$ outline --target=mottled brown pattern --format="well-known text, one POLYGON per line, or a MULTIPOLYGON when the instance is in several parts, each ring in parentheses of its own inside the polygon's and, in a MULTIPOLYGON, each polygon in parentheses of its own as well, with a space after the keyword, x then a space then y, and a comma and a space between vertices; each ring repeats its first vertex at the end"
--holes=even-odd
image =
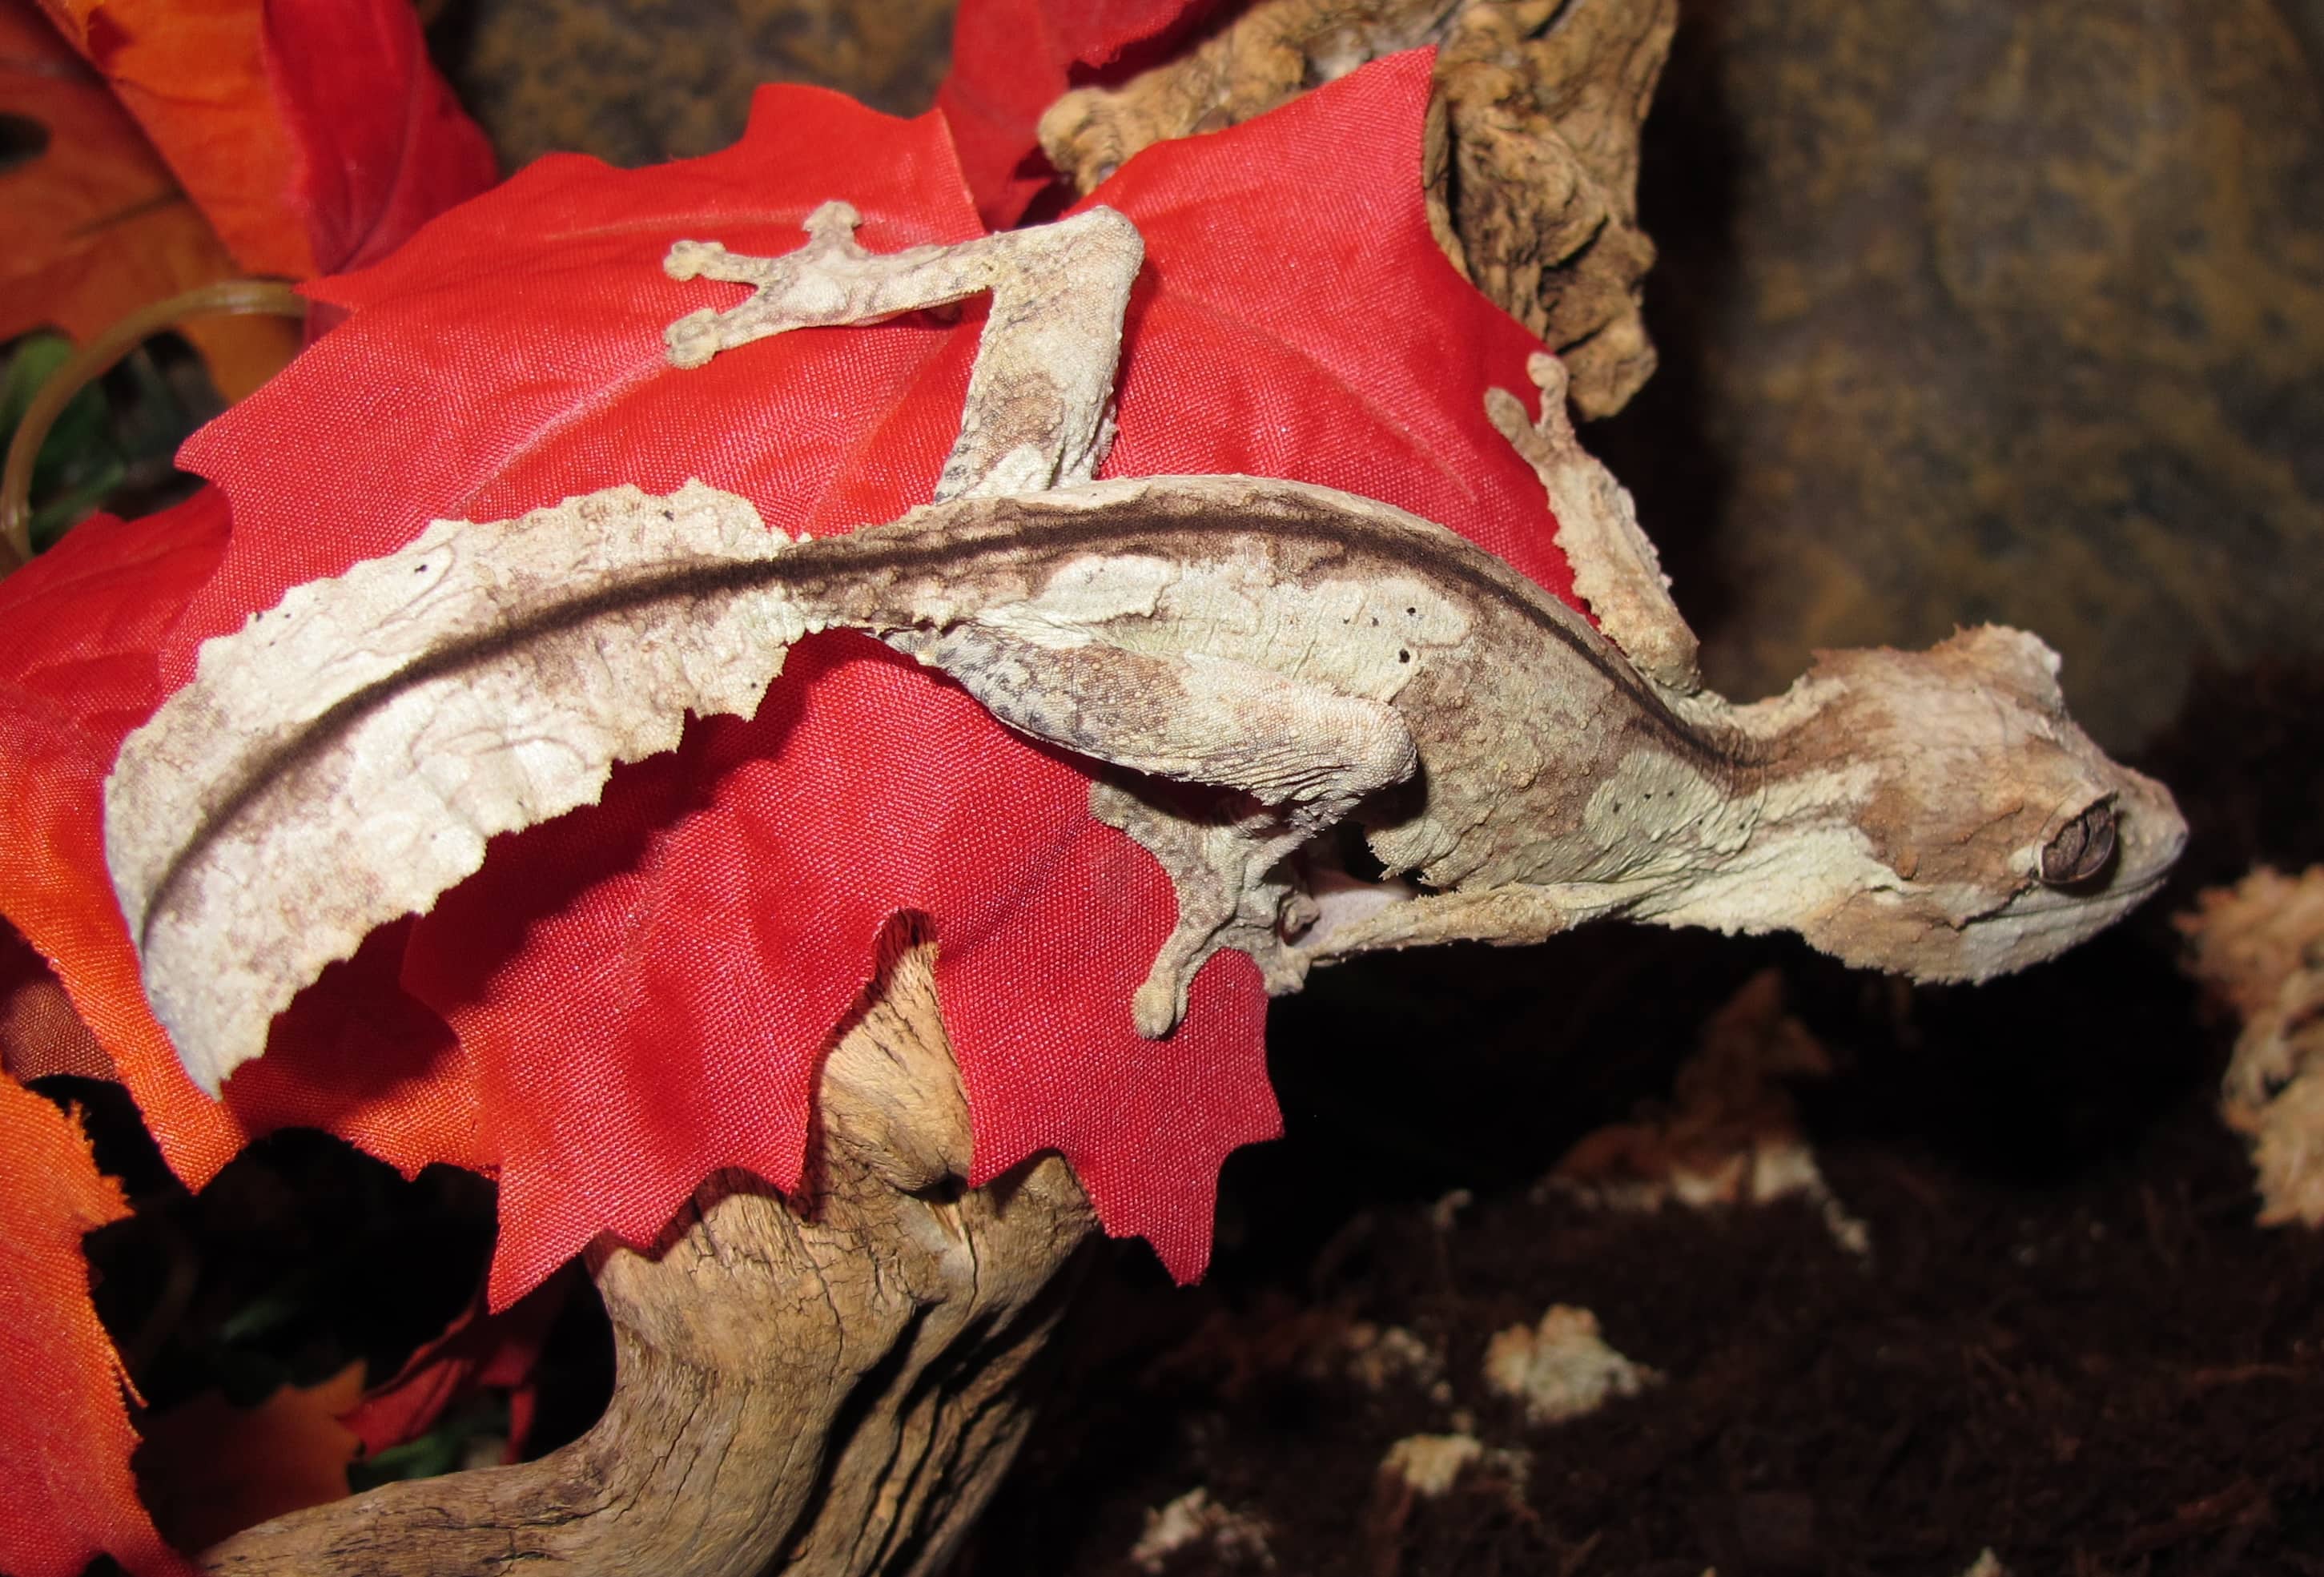
POLYGON ((2137 743, 2176 711, 2199 658, 2229 666, 2319 650, 2324 550, 2324 97, 2281 13, 2265 1, 1689 0, 1646 150, 1644 220, 1665 248, 1648 311, 1666 368, 1633 412, 1598 438, 1677 573, 1679 603, 1699 621, 1713 681, 1745 695, 1774 688, 1819 646, 1935 641, 1959 624, 1991 620, 2033 628, 2064 653, 2066 692, 2098 739, 2117 748, 2137 743))
POLYGON ((927 110, 948 62, 953 0, 451 0, 430 26, 431 43, 468 109, 484 124, 505 166, 513 168, 549 152, 578 150, 626 167, 714 152, 741 135, 752 92, 763 82, 802 81, 834 88, 888 113, 911 115, 927 110))

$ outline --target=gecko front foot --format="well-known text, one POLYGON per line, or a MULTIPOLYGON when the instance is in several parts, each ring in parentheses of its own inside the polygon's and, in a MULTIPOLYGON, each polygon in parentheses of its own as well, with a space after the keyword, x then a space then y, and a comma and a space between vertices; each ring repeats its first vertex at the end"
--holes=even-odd
POLYGON ((1038 490, 1091 479, 1111 438, 1110 406, 1126 304, 1143 258, 1143 241, 1128 219, 1102 206, 1058 222, 958 243, 876 254, 856 242, 859 210, 835 199, 806 217, 807 244, 775 257, 739 254, 715 242, 675 242, 663 263, 669 277, 751 286, 753 293, 730 308, 696 310, 669 324, 664 336, 669 362, 688 369, 761 338, 802 329, 871 323, 991 292, 994 300, 972 373, 960 434, 936 488, 936 499, 1038 490))

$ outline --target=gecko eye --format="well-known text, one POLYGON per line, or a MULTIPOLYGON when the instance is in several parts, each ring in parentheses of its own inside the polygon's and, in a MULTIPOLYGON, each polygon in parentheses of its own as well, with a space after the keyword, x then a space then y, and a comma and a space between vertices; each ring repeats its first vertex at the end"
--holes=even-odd
POLYGON ((2040 853, 2037 875, 2046 886, 2063 887, 2088 881, 2100 873, 2111 860, 2116 847, 2116 815, 2111 803, 2102 800, 2089 807, 2055 834, 2040 853))

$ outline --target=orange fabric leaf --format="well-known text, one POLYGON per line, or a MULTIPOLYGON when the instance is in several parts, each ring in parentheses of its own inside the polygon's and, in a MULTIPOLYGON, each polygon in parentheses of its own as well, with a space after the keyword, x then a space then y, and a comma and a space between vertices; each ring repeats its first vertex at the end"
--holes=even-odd
POLYGON ((249 272, 302 278, 318 272, 304 222, 284 199, 294 185, 300 151, 274 108, 265 73, 261 0, 41 0, 54 23, 112 84, 113 90, 201 205, 236 260, 249 272))
POLYGON ((106 79, 246 272, 301 279, 378 260, 435 213, 492 185, 497 171, 487 142, 429 63, 417 14, 407 0, 40 0, 54 23, 106 79))
POLYGON ((16 1577, 76 1577, 92 1558, 106 1554, 136 1575, 189 1572, 191 1568, 165 1544, 139 1500, 130 1467, 137 1438, 124 1404, 122 1364, 91 1304, 82 1235, 128 1213, 119 1185, 98 1173, 78 1126, 50 1102, 12 1080, 0 1077, 0 1568, 16 1577))
POLYGON ((134 1466, 154 1520, 182 1548, 202 1549, 257 1523, 348 1496, 347 1471, 362 1443, 339 1418, 357 1403, 364 1389, 364 1367, 360 1359, 327 1379, 309 1387, 282 1386, 256 1407, 235 1407, 215 1390, 148 1419, 134 1466))
MULTIPOLYGON (((13 242, 0 260, 0 341, 48 326, 81 343, 140 307, 244 272, 118 102, 24 0, 0 0, 0 101, 48 131, 48 145, 40 155, 0 175, 0 209, 11 217, 13 242)), ((279 369, 299 347, 297 325, 267 318, 209 318, 188 325, 184 331, 204 355, 222 394, 238 400, 279 369)))

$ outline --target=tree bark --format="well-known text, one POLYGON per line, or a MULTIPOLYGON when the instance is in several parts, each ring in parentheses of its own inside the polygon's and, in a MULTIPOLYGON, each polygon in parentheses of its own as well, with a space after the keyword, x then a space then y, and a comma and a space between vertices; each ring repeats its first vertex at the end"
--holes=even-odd
POLYGON ((928 947, 899 936, 823 1071, 816 1160, 803 1200, 789 1203, 746 1175, 714 1178, 651 1253, 601 1244, 590 1262, 616 1338, 616 1387, 604 1416, 582 1439, 534 1462, 392 1484, 249 1529, 204 1553, 204 1570, 238 1574, 392 1572, 400 1576, 498 1571, 522 1562, 559 1563, 576 1572, 844 1577, 929 1572, 940 1567, 1003 1474, 1030 1425, 1040 1354, 1066 1303, 1094 1218, 1063 1159, 1042 1156, 979 1190, 962 1189, 971 1140, 964 1097, 936 1006, 928 947))

